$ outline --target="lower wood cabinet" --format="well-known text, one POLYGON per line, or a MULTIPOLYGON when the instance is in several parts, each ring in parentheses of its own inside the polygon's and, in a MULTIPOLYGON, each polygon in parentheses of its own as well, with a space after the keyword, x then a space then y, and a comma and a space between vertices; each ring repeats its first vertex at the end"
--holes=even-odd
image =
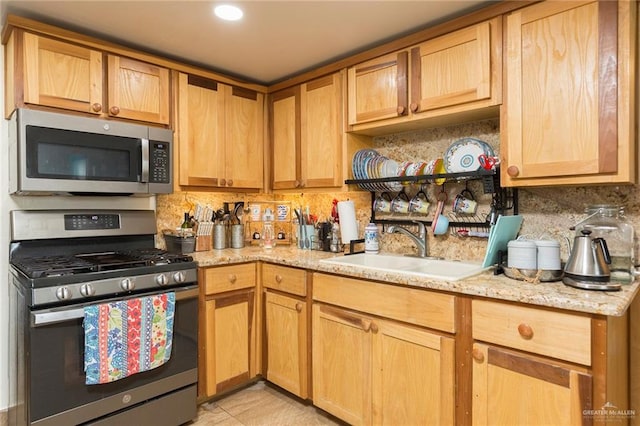
POLYGON ((310 342, 308 330, 310 319, 307 299, 306 270, 270 264, 262 264, 262 282, 264 289, 264 347, 265 351, 264 358, 265 373, 266 379, 301 398, 306 399, 309 395, 309 352, 310 342))
POLYGON ((255 336, 256 325, 255 304, 256 266, 252 263, 203 269, 199 270, 202 294, 200 314, 199 397, 204 398, 212 396, 247 382, 257 375, 256 369, 255 336))
POLYGON ((434 306, 443 308, 434 324, 447 327, 453 323, 453 296, 443 295, 423 291, 424 296, 434 296, 415 311, 407 307, 412 303, 410 298, 399 304, 405 292, 409 295, 413 290, 390 287, 378 288, 381 284, 366 281, 314 273, 314 299, 312 319, 313 375, 313 403, 319 407, 352 425, 385 424, 453 425, 455 421, 455 344, 454 337, 409 323, 415 321, 429 321, 428 316, 412 314, 427 312, 434 306), (371 286, 368 292, 351 293, 347 288, 354 286, 371 286), (398 321, 376 315, 386 311, 391 316, 398 316, 398 321), (440 296, 450 297, 450 301, 438 300, 440 296), (378 290, 389 293, 382 297, 378 290), (332 306, 325 302, 332 300, 332 306), (357 305, 358 311, 352 308, 357 305))
POLYGON ((517 352, 475 342, 473 349, 473 424, 478 425, 496 424, 501 425, 569 425, 582 424, 589 418, 584 416, 584 410, 592 410, 592 376, 583 369, 517 352))

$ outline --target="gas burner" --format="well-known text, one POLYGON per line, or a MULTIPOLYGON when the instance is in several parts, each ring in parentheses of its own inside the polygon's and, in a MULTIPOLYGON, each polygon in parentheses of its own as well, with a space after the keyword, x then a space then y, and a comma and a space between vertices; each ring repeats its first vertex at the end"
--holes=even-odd
POLYGON ((85 253, 73 255, 57 256, 27 257, 13 260, 12 264, 30 278, 54 277, 102 271, 123 270, 139 267, 174 264, 194 261, 191 256, 167 252, 163 250, 154 248, 125 251, 115 251, 95 253, 85 253))

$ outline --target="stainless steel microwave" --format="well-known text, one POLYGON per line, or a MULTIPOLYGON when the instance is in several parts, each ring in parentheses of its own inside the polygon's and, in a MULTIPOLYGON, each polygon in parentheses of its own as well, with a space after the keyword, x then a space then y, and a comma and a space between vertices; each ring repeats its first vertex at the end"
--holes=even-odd
POLYGON ((172 131, 138 124, 114 121, 29 109, 17 109, 12 115, 9 128, 10 156, 10 193, 22 195, 148 195, 172 192, 172 131))

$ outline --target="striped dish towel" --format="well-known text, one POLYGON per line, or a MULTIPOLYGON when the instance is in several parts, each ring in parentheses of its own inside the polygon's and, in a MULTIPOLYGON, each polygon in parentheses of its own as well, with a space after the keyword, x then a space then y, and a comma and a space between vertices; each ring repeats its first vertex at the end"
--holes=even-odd
POLYGON ((85 346, 84 366, 86 377, 86 384, 101 384, 121 379, 136 373, 153 369, 160 366, 169 360, 171 355, 175 306, 175 292, 89 306, 84 308, 84 324, 85 346))

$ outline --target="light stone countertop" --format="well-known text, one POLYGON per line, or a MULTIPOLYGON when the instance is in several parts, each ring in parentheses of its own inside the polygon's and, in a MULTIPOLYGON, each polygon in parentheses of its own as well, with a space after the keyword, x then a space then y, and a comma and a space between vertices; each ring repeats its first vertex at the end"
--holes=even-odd
POLYGON ((451 282, 423 278, 401 273, 391 273, 368 270, 354 266, 332 265, 322 263, 318 261, 338 255, 328 252, 304 250, 289 246, 283 246, 268 250, 255 246, 239 249, 230 249, 196 252, 191 254, 200 267, 204 267, 256 261, 260 261, 317 271, 402 285, 489 298, 581 312, 611 316, 622 316, 638 292, 640 283, 637 279, 633 284, 624 285, 620 291, 600 291, 576 289, 559 282, 533 284, 508 278, 503 275, 494 275, 492 270, 463 280, 451 282))

